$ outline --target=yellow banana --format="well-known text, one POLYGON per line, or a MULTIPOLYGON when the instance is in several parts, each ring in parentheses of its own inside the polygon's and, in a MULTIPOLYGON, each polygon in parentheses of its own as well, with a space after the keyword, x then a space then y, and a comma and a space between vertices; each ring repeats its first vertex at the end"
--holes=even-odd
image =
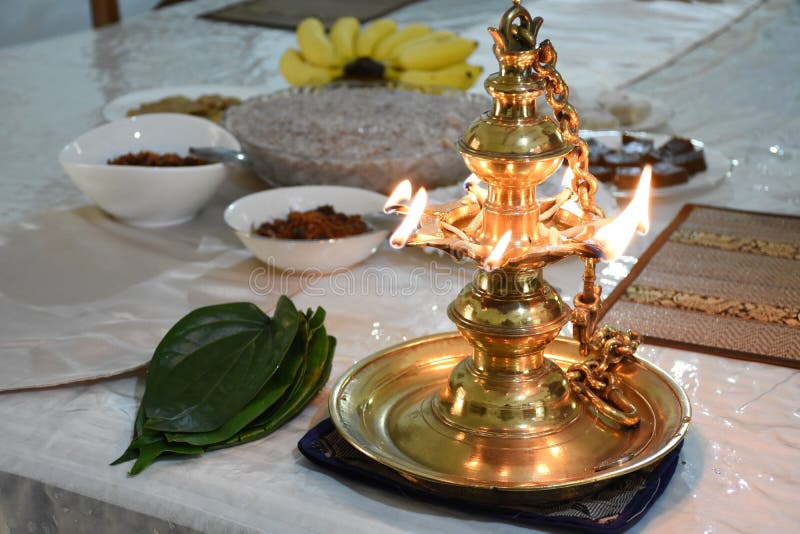
POLYGON ((286 80, 292 85, 298 86, 303 85, 320 85, 328 83, 341 75, 341 68, 329 68, 317 66, 307 62, 300 52, 294 49, 287 49, 282 56, 279 63, 279 70, 286 80))
POLYGON ((453 64, 463 62, 470 56, 477 46, 478 42, 460 37, 455 37, 438 42, 427 44, 423 43, 407 48, 403 48, 395 57, 393 64, 400 68, 408 70, 437 70, 453 64))
POLYGON ((378 19, 361 30, 356 39, 356 53, 357 57, 370 57, 377 44, 386 37, 395 32, 396 28, 396 22, 389 19, 378 19))
POLYGON ((323 67, 335 67, 342 64, 342 60, 339 56, 332 42, 326 34, 324 26, 318 18, 310 17, 300 22, 297 28, 297 40, 300 50, 305 58, 312 64, 323 67))
POLYGON ((436 31, 411 40, 396 47, 390 54, 388 58, 390 62, 395 62, 398 55, 402 53, 406 50, 421 45, 429 46, 435 43, 438 43, 456 37, 454 33, 446 31, 436 31))
POLYGON ((397 75, 400 82, 422 86, 446 86, 455 88, 461 90, 468 90, 480 76, 482 72, 482 67, 464 63, 460 63, 437 70, 411 70, 399 71, 397 75))
POLYGON ((346 62, 356 57, 355 50, 355 42, 359 31, 360 25, 359 21, 354 17, 339 17, 333 24, 330 31, 330 38, 338 54, 342 61, 346 62))
POLYGON ((374 59, 380 60, 389 58, 394 50, 399 46, 416 39, 431 33, 431 28, 423 24, 411 24, 381 40, 375 47, 372 53, 374 59))

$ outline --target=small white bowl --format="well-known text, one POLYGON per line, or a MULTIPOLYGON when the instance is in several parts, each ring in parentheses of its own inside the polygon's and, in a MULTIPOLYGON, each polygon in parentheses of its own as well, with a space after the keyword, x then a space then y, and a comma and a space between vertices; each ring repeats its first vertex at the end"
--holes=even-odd
POLYGON ((288 217, 289 211, 308 211, 323 205, 331 205, 337 211, 350 215, 380 212, 387 197, 378 193, 363 189, 340 186, 295 186, 258 192, 244 197, 231 204, 226 210, 224 216, 226 222, 235 232, 245 246, 261 261, 285 270, 290 270, 299 274, 305 272, 328 273, 357 264, 374 253, 389 233, 384 230, 376 230, 343 238, 320 240, 304 240, 271 238, 252 233, 251 229, 265 222, 288 217))
POLYGON ((169 113, 155 113, 116 120, 85 133, 67 145, 59 154, 59 161, 76 186, 106 212, 134 226, 159 227, 177 224, 190 220, 210 200, 229 172, 222 163, 181 167, 158 167, 107 165, 108 160, 127 153, 143 151, 162 153, 174 152, 185 157, 190 146, 221 147, 240 150, 239 142, 226 130, 210 121, 189 115, 169 113))

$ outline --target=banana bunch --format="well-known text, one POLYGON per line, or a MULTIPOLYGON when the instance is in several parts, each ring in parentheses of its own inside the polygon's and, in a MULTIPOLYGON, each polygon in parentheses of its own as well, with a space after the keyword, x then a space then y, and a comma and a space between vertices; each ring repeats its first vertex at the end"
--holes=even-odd
POLYGON ((342 17, 336 20, 328 33, 320 19, 312 17, 302 20, 296 30, 298 49, 287 49, 282 56, 279 65, 281 74, 291 85, 320 85, 339 79, 387 80, 427 87, 447 86, 462 90, 469 89, 481 75, 482 67, 467 64, 466 60, 477 47, 477 42, 446 31, 434 31, 425 24, 412 24, 398 30, 395 20, 379 19, 363 27, 355 17, 342 17))

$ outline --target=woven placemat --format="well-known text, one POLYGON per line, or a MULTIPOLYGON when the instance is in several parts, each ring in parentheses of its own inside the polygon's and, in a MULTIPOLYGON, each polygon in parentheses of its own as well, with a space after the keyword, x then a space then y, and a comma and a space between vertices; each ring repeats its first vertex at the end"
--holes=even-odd
POLYGON ((329 417, 311 429, 297 444, 301 453, 314 463, 341 475, 409 497, 453 507, 458 510, 482 513, 513 523, 592 532, 623 532, 640 520, 664 491, 677 467, 682 442, 659 462, 625 476, 617 477, 600 489, 586 496, 562 502, 543 504, 488 504, 485 499, 472 496, 462 488, 420 481, 412 481, 358 451, 341 436, 329 417))
POLYGON ((300 21, 309 16, 319 17, 327 28, 340 16, 354 16, 363 23, 415 2, 419 0, 383 0, 379 2, 372 0, 307 0, 298 2, 297 0, 246 0, 201 15, 201 17, 220 21, 280 28, 294 30, 300 21))
POLYGON ((751 212, 688 204, 647 250, 630 273, 605 300, 601 320, 613 326, 638 330, 648 343, 736 358, 800 368, 800 217, 751 212))

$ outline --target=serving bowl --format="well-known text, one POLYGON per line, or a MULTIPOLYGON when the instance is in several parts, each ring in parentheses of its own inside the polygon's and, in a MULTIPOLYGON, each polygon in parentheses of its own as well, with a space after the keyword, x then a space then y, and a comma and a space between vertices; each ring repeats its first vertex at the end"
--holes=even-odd
POLYGON ((147 227, 160 227, 183 223, 191 219, 209 201, 230 171, 221 163, 179 167, 151 167, 107 164, 108 160, 127 153, 145 151, 187 155, 190 146, 210 146, 241 150, 238 141, 226 130, 208 120, 183 114, 154 113, 113 121, 83 134, 64 147, 59 155, 60 164, 76 186, 106 212, 134 226, 147 227))
POLYGON ((374 253, 388 234, 387 230, 374 229, 364 233, 343 238, 312 240, 273 238, 256 234, 252 231, 264 222, 285 218, 290 211, 303 211, 312 210, 323 205, 331 205, 337 211, 349 215, 373 213, 381 210, 386 200, 385 196, 368 190, 341 186, 294 186, 257 192, 244 197, 231 204, 224 213, 225 221, 235 232, 244 245, 261 261, 279 268, 300 274, 305 272, 328 273, 354 265, 364 260, 374 253))
POLYGON ((401 179, 410 179, 417 185, 433 188, 456 183, 470 174, 454 146, 460 134, 475 117, 490 107, 490 101, 483 96, 453 91, 433 95, 407 86, 337 83, 320 87, 298 87, 252 98, 227 110, 222 122, 239 140, 257 175, 271 185, 280 186, 307 185, 341 185, 364 188, 388 194, 401 179))

